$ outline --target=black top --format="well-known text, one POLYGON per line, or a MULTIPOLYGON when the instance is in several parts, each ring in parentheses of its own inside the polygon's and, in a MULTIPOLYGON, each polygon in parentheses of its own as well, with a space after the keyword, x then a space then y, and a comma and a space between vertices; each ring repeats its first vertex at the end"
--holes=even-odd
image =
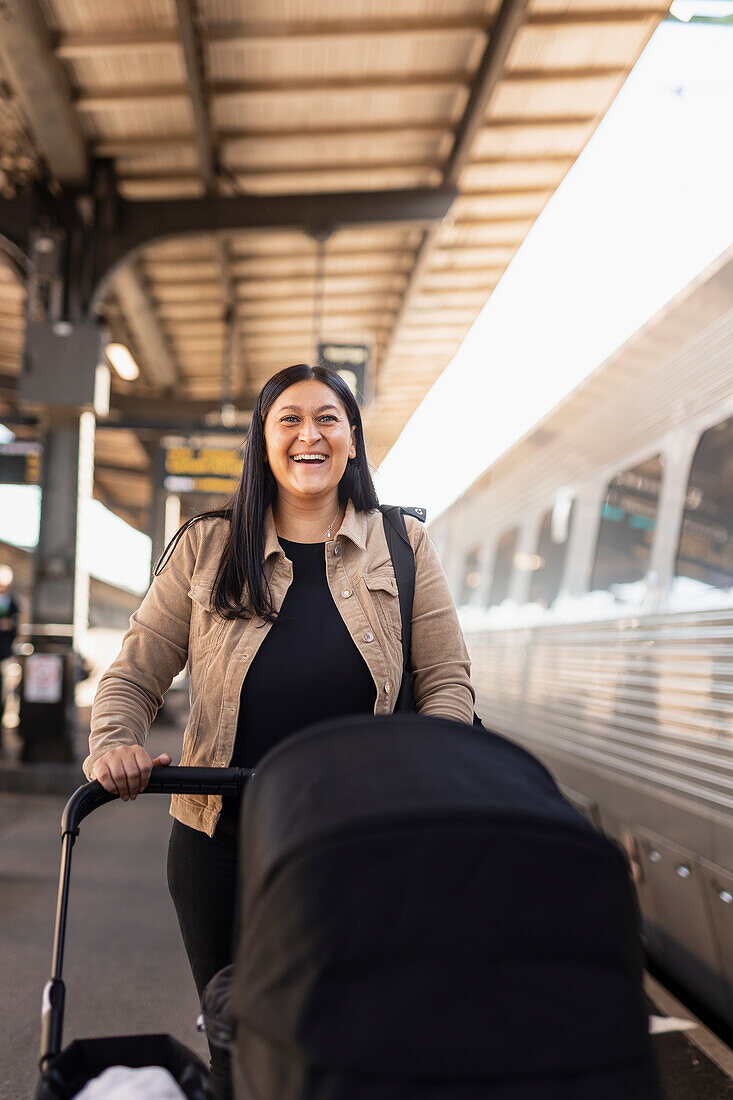
MULTIPOLYGON (((230 766, 253 767, 276 744, 299 729, 313 723, 347 714, 373 713, 376 695, 375 683, 336 607, 327 582, 324 543, 302 544, 280 539, 280 544, 293 565, 293 579, 278 615, 252 662, 241 691, 236 737, 230 766)), ((226 818, 231 820, 235 807, 225 799, 226 818)))

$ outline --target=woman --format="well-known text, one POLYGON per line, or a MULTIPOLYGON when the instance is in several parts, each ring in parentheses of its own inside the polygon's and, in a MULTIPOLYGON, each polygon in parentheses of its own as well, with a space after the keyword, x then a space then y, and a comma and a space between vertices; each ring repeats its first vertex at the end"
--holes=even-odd
MULTIPOLYGON (((359 407, 344 380, 324 368, 297 364, 278 373, 265 384, 257 400, 245 446, 241 482, 228 508, 198 517, 183 526, 163 556, 151 588, 132 620, 120 654, 101 680, 93 705, 87 775, 127 801, 144 789, 153 765, 171 763, 168 753, 152 761, 143 747, 147 731, 173 678, 188 660, 191 686, 191 710, 184 737, 181 765, 254 767, 263 754, 290 733, 313 722, 352 713, 390 714, 394 708, 402 675, 401 625, 397 586, 367 462, 359 407)), ((173 796, 171 811, 174 821, 169 850, 169 884, 199 995, 210 978, 231 961, 236 873, 238 806, 219 797, 173 796)), ((422 524, 408 516, 406 522, 416 564, 411 651, 416 709, 422 713, 472 722, 474 695, 470 684, 468 655, 442 568, 422 524)), ((226 1069, 214 1058, 213 1072, 223 1078, 226 1069)))

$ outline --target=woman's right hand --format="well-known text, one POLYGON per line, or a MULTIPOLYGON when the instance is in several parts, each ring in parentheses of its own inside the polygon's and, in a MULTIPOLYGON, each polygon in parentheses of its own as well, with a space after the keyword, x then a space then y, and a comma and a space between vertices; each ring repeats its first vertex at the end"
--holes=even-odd
POLYGON ((170 765, 171 755, 165 752, 153 760, 144 748, 138 745, 133 746, 125 745, 108 751, 95 762, 92 768, 93 778, 99 781, 106 791, 119 796, 123 801, 134 800, 140 792, 144 791, 149 779, 152 767, 170 765))

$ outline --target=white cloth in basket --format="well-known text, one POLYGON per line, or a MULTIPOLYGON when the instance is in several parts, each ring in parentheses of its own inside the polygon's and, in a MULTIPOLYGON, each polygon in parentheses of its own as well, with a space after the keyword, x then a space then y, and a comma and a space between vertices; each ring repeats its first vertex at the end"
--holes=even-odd
POLYGON ((185 1099, 185 1095, 169 1071, 162 1067, 154 1066, 135 1068, 114 1065, 87 1083, 74 1100, 178 1100, 185 1099))

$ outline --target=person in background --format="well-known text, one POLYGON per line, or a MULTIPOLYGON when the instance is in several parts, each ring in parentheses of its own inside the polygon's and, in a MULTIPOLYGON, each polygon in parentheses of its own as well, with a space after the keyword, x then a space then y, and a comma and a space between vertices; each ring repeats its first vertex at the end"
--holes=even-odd
MULTIPOLYGON (((292 733, 312 723, 351 714, 391 715, 398 697, 403 667, 398 588, 366 455, 359 406, 345 381, 328 369, 301 364, 282 370, 265 384, 255 404, 239 487, 226 507, 185 523, 164 553, 147 596, 133 617, 119 656, 102 678, 93 704, 86 774, 127 801, 146 787, 153 764, 170 764, 169 753, 153 761, 143 747, 148 729, 174 676, 189 661, 192 709, 184 735, 181 765, 255 767, 264 754, 292 733)), ((175 795, 167 877, 198 993, 220 969, 232 962, 238 853, 238 804, 233 798, 175 795)), ((474 699, 468 654, 444 572, 423 524, 407 515, 406 528, 416 558, 411 651, 415 706, 420 713, 472 723, 474 699)), ((212 1046, 212 1073, 221 1097, 229 1096, 228 1060, 212 1046)))
POLYGON ((12 568, 6 564, 1 564, 0 569, 0 662, 11 656, 13 644, 15 640, 17 632, 19 608, 11 592, 11 587, 14 577, 12 568))

